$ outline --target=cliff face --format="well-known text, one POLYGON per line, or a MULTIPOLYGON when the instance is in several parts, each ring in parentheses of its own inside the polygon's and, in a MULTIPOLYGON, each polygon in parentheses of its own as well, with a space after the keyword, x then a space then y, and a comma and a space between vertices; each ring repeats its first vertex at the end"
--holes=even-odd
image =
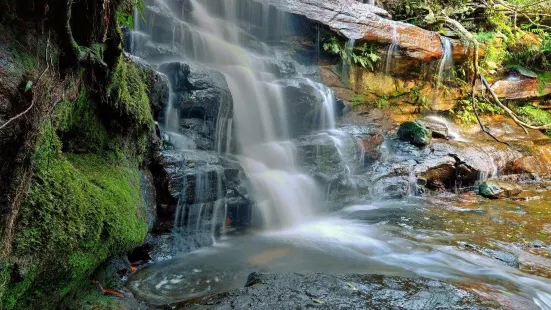
POLYGON ((46 309, 58 307, 62 302, 65 308, 82 309, 86 303, 95 298, 91 274, 106 259, 128 251, 141 244, 152 223, 151 215, 154 201, 147 193, 154 192, 150 167, 159 144, 153 119, 153 111, 166 96, 150 93, 155 83, 162 82, 151 69, 134 63, 122 53, 120 32, 116 21, 117 11, 125 4, 118 1, 0 1, 0 11, 3 15, 0 28, 0 205, 2 242, 0 261, 0 309, 46 309), (80 302, 76 305, 70 301, 77 295, 80 302))

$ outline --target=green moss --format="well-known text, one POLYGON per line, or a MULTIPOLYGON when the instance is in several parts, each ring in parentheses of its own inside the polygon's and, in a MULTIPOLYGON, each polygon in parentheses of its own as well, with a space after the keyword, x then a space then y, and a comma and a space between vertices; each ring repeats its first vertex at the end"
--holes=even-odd
POLYGON ((136 65, 126 62, 121 58, 113 71, 107 93, 111 110, 120 121, 123 127, 129 127, 139 129, 149 129, 152 123, 152 115, 149 103, 148 90, 147 79, 144 73, 136 65))
POLYGON ((540 95, 542 95, 544 94, 546 85, 550 82, 551 82, 551 72, 543 72, 545 73, 538 74, 539 87, 538 87, 540 95))
POLYGON ((408 121, 410 122, 405 122, 401 124, 397 134, 401 140, 409 142, 414 145, 419 146, 424 146, 430 144, 431 138, 433 133, 418 122, 414 122, 408 121))
MULTIPOLYGON (((526 105, 517 109, 517 113, 522 119, 535 126, 541 126, 551 124, 551 114, 548 112, 537 108, 531 105, 526 105)), ((551 137, 551 131, 546 129, 545 134, 551 137)))
POLYGON ((32 70, 36 70, 38 63, 37 58, 32 56, 30 53, 23 49, 23 47, 16 44, 14 47, 13 53, 14 61, 19 65, 22 72, 26 72, 32 70))
POLYGON ((98 115, 96 101, 91 98, 84 89, 81 89, 77 99, 73 102, 61 102, 56 109, 57 116, 55 125, 64 143, 64 149, 74 152, 87 152, 85 151, 97 152, 106 148, 109 141, 109 136, 107 130, 98 115))
POLYGON ((38 287, 48 293, 32 300, 29 305, 53 305, 68 294, 79 287, 90 273, 109 257, 131 249, 142 243, 148 228, 145 218, 144 204, 140 195, 139 171, 136 163, 113 163, 103 156, 95 154, 65 154, 60 151, 61 143, 55 134, 51 135, 46 133, 52 129, 45 129, 45 133, 39 144, 35 159, 35 179, 22 209, 21 220, 14 242, 15 255, 20 258, 25 258, 18 268, 31 270, 37 274, 37 281, 27 273, 23 280, 11 286, 5 299, 6 309, 15 309, 10 306, 9 300, 18 300, 38 287))
MULTIPOLYGON (((144 202, 141 197, 139 173, 143 154, 147 148, 149 131, 154 126, 146 92, 147 84, 141 80, 142 74, 137 67, 121 62, 114 74, 116 85, 111 84, 110 93, 116 99, 100 103, 82 87, 76 100, 58 103, 51 119, 44 120, 32 161, 34 174, 31 186, 22 206, 14 237, 12 255, 0 270, 0 308, 4 310, 17 309, 45 309, 56 308, 62 300, 71 298, 91 281, 90 274, 108 258, 119 255, 141 244, 148 230, 144 202), (117 111, 116 115, 105 114, 106 109, 117 111)), ((89 292, 95 292, 93 286, 89 292)))

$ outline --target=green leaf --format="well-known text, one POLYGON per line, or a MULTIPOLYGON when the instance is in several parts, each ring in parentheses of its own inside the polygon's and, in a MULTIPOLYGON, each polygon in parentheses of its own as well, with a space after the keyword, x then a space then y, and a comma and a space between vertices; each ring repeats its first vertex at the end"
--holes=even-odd
POLYGON ((28 81, 26 84, 25 88, 25 92, 27 92, 31 90, 33 84, 32 81, 28 81))

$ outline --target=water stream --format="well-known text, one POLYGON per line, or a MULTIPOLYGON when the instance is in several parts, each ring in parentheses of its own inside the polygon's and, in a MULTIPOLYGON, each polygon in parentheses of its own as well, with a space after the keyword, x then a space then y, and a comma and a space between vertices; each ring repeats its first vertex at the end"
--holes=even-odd
POLYGON ((385 73, 388 74, 392 73, 394 63, 393 61, 396 54, 398 50, 399 37, 398 36, 397 28, 396 24, 392 24, 392 42, 387 49, 387 52, 385 56, 385 73))
MULTIPOLYGON (((128 287, 138 296, 153 304, 167 304, 244 286, 247 276, 251 271, 295 272, 371 273, 406 276, 423 276, 479 289, 530 309, 551 309, 551 281, 522 271, 481 255, 458 249, 455 242, 467 239, 465 232, 459 233, 445 226, 446 220, 429 210, 460 205, 445 198, 427 199, 411 196, 406 198, 359 205, 340 205, 340 211, 324 212, 326 194, 298 163, 296 138, 302 134, 292 129, 293 99, 284 94, 286 84, 270 69, 278 58, 268 42, 282 36, 284 30, 268 26, 274 22, 287 23, 284 15, 263 4, 257 12, 239 0, 212 1, 190 0, 174 11, 173 46, 181 48, 186 61, 193 61, 223 74, 232 96, 233 107, 222 106, 217 123, 216 149, 223 155, 230 154, 237 159, 250 183, 250 193, 255 203, 254 211, 261 222, 258 229, 239 236, 216 237, 225 234, 227 207, 220 184, 223 172, 214 166, 188 167, 190 178, 184 177, 184 189, 175 216, 175 235, 189 243, 190 237, 196 246, 190 247, 192 251, 161 263, 156 263, 138 272, 129 280, 128 287), (192 200, 185 188, 188 181, 196 184, 192 200), (206 194, 217 197, 207 203, 206 194), (263 44, 252 44, 263 38, 263 44), (245 15, 249 23, 242 22, 245 15)), ((294 83, 302 83, 315 90, 321 101, 321 108, 315 111, 316 129, 309 134, 327 136, 342 158, 347 176, 352 176, 363 157, 353 157, 352 162, 346 162, 350 157, 343 155, 351 140, 354 148, 356 141, 338 129, 335 112, 335 97, 332 91, 318 82, 299 75, 294 83)), ((172 103, 167 107, 165 130, 178 138, 178 109, 172 103)), ((439 68, 439 84, 450 63, 451 43, 443 38, 445 53, 439 68)), ((387 56, 387 71, 397 47, 392 43, 387 56)), ((181 143, 180 150, 193 149, 189 144, 181 143)), ((394 32, 392 42, 399 40, 394 32)), ((462 140, 458 132, 454 138, 462 140)))

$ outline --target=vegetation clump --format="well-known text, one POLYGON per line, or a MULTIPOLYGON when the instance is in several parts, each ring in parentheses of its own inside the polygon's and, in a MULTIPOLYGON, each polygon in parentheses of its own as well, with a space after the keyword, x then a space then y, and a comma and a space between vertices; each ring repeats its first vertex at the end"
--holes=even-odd
POLYGON ((145 206, 140 190, 140 171, 149 131, 154 126, 144 83, 138 70, 134 67, 121 61, 119 71, 114 73, 118 95, 112 108, 120 113, 110 119, 100 116, 101 111, 108 103, 101 104, 82 86, 75 101, 62 101, 56 107, 51 119, 44 121, 32 161, 34 177, 28 193, 23 204, 13 242, 13 256, 18 260, 12 260, 2 274, 4 286, 1 303, 5 309, 32 309, 39 307, 52 308, 90 282, 90 274, 103 262, 109 258, 128 251, 142 243, 148 230, 145 206), (139 124, 132 130, 117 130, 128 121, 135 121, 139 124))

